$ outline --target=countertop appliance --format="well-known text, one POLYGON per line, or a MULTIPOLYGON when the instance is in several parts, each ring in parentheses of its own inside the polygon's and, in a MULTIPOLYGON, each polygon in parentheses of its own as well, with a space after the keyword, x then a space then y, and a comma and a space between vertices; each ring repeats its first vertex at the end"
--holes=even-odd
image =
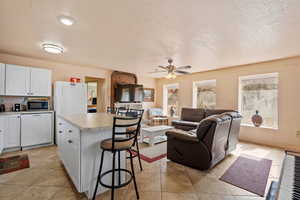
POLYGON ((17 103, 18 104, 14 104, 13 111, 18 112, 22 111, 21 110, 21 104, 17 103))
POLYGON ((32 101, 28 101, 27 104, 27 109, 30 110, 49 110, 49 101, 47 100, 30 100, 32 101))

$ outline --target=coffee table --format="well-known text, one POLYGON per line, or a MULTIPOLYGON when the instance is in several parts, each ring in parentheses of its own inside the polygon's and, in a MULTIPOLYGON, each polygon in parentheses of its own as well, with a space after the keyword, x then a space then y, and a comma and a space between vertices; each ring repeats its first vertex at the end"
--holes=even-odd
POLYGON ((140 142, 144 142, 144 140, 146 137, 149 138, 149 142, 150 146, 152 146, 156 143, 162 142, 167 140, 167 138, 165 135, 166 132, 173 129, 175 127, 164 125, 159 125, 161 126, 157 126, 145 127, 141 128, 140 137, 140 142), (159 136, 161 137, 158 137, 159 136))

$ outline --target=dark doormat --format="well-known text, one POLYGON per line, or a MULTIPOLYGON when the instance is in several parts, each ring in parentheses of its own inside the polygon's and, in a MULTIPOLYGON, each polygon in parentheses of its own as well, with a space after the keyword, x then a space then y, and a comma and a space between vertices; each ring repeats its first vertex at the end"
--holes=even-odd
POLYGON ((12 172, 23 169, 31 167, 30 166, 28 156, 26 153, 25 155, 21 155, 13 156, 5 158, 0 158, 0 175, 12 172))
POLYGON ((220 179, 221 180, 228 183, 256 194, 263 197, 264 196, 267 183, 272 162, 271 160, 244 155, 245 156, 239 156, 238 158, 230 167, 220 179))

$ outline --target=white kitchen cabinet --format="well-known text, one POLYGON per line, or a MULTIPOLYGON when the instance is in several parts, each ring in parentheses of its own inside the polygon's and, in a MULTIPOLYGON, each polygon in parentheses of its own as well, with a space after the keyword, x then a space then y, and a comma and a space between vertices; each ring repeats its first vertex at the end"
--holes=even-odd
POLYGON ((4 140, 4 148, 9 148, 20 147, 20 132, 21 134, 20 127, 20 115, 6 115, 0 117, 0 123, 2 127, 4 140))
POLYGON ((5 64, 1 63, 0 64, 0 95, 5 95, 5 64))
POLYGON ((0 155, 3 151, 4 147, 4 121, 0 116, 0 155))
POLYGON ((50 70, 37 68, 18 66, 19 65, 6 64, 5 75, 5 95, 16 96, 51 96, 51 76, 52 74, 50 70))
POLYGON ((30 82, 31 84, 30 91, 30 95, 33 96, 51 96, 52 91, 51 90, 51 72, 50 70, 35 68, 31 68, 31 78, 30 82))
POLYGON ((58 131, 57 137, 58 145, 58 151, 61 159, 65 167, 75 186, 78 191, 81 191, 80 172, 80 131, 79 129, 64 121, 59 119, 57 128, 58 127, 57 131, 58 131))
POLYGON ((7 95, 16 96, 26 96, 30 94, 30 68, 28 67, 17 66, 17 65, 6 64, 6 69, 5 86, 6 90, 5 94, 7 95))
POLYGON ((36 145, 52 143, 53 141, 52 117, 52 113, 38 113, 36 114, 25 114, 21 116, 21 145, 22 147, 26 147, 36 145))

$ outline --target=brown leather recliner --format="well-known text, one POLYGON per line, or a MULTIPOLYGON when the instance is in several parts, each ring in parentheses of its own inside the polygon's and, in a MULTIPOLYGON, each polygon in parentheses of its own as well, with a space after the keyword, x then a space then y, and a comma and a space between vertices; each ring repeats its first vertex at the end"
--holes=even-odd
POLYGON ((181 112, 181 116, 180 120, 173 120, 171 125, 178 129, 181 129, 187 131, 191 130, 196 129, 200 122, 202 120, 212 115, 221 114, 227 112, 234 112, 233 110, 217 109, 210 109, 192 108, 182 108, 181 112))
POLYGON ((224 159, 227 154, 228 144, 231 122, 232 117, 228 114, 224 114, 222 115, 214 115, 206 118, 201 121, 196 130, 190 131, 189 132, 175 129, 176 130, 168 131, 166 134, 168 138, 167 147, 167 158, 173 161, 198 169, 202 170, 206 170, 211 168, 224 159))
POLYGON ((240 132, 240 128, 242 117, 238 112, 225 112, 227 113, 222 113, 229 116, 230 116, 232 120, 231 120, 229 136, 228 138, 227 145, 226 154, 230 154, 233 150, 235 150, 238 143, 239 134, 240 132))

